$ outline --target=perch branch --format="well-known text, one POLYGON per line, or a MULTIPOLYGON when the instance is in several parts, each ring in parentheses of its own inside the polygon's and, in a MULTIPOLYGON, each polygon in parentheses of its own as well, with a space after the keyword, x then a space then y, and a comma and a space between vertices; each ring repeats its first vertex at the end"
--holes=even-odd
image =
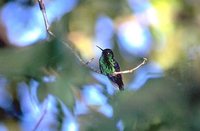
POLYGON ((143 62, 141 63, 137 66, 136 67, 129 70, 121 71, 119 72, 115 72, 111 75, 115 75, 113 76, 120 74, 126 74, 131 73, 139 68, 147 62, 147 58, 143 58, 143 62))
MULTIPOLYGON (((74 44, 69 40, 67 38, 67 41, 61 40, 61 44, 62 42, 65 46, 66 45, 67 48, 70 49, 75 56, 79 61, 82 64, 94 72, 104 75, 105 74, 103 74, 98 70, 97 70, 94 68, 90 66, 89 67, 89 63, 94 59, 89 60, 91 61, 85 62, 81 57, 69 44, 74 44)), ((50 27, 48 20, 48 18, 46 12, 45 6, 43 0, 37 0, 39 4, 40 9, 42 13, 45 25, 46 30, 49 35, 55 38, 57 37, 54 34, 54 33, 51 32, 50 27)), ((131 73, 139 68, 146 63, 147 59, 148 58, 144 58, 143 62, 136 67, 132 69, 124 71, 116 72, 115 71, 112 75, 124 74, 131 73)))
MULTIPOLYGON (((99 71, 89 66, 89 64, 93 59, 87 62, 84 61, 78 54, 68 43, 73 44, 70 40, 64 41, 65 40, 61 40, 61 44, 62 42, 67 48, 71 50, 73 54, 74 54, 81 64, 85 65, 86 67, 93 71, 97 73, 101 73, 99 71)), ((48 20, 48 18, 46 12, 45 6, 43 0, 37 0, 39 4, 40 9, 42 13, 45 25, 46 30, 49 35, 55 38, 56 38, 56 37, 52 31, 51 33, 50 26, 48 20)))

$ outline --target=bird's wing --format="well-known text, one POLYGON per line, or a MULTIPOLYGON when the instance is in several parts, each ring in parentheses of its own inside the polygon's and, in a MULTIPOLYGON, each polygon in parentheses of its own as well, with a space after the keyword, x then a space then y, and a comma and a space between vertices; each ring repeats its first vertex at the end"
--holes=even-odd
POLYGON ((115 59, 114 67, 116 72, 119 72, 120 71, 120 67, 117 61, 115 59))

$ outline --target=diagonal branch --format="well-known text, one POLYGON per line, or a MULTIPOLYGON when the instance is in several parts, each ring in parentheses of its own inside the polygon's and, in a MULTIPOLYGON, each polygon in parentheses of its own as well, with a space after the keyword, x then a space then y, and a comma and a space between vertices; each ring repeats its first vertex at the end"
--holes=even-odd
POLYGON ((36 131, 40 125, 44 118, 47 112, 47 108, 46 110, 47 107, 45 107, 44 111, 41 116, 39 120, 36 124, 33 130, 31 131, 36 131))
MULTIPOLYGON (((61 42, 62 43, 69 49, 71 50, 73 54, 74 54, 81 64, 85 65, 86 67, 93 71, 97 73, 99 73, 101 72, 89 66, 89 64, 93 59, 87 62, 84 61, 81 57, 68 43, 72 44, 70 45, 74 44, 69 40, 65 41, 64 40, 60 40, 61 42)), ((46 30, 49 35, 55 38, 56 38, 56 37, 52 31, 51 33, 50 26, 48 20, 48 18, 46 12, 45 6, 43 0, 37 0, 39 4, 40 9, 42 13, 45 25, 46 30)))
POLYGON ((47 17, 48 19, 46 12, 45 6, 43 0, 38 0, 39 6, 42 13, 45 25, 47 33, 51 36, 55 37, 55 35, 50 31, 50 27, 47 17))
POLYGON ((147 58, 143 58, 143 62, 139 64, 139 65, 132 69, 118 72, 115 72, 111 75, 115 75, 113 76, 120 74, 126 74, 131 73, 139 68, 147 62, 147 58))
MULTIPOLYGON (((82 64, 88 68, 92 71, 106 76, 107 75, 103 74, 98 70, 90 66, 89 67, 89 63, 94 59, 89 60, 91 61, 86 62, 82 59, 80 55, 70 46, 70 45, 74 44, 69 40, 67 39, 66 41, 62 40, 60 40, 62 44, 63 43, 68 49, 70 49, 75 56, 79 61, 82 64)), ((43 0, 37 0, 39 4, 40 9, 42 13, 45 25, 46 30, 49 35, 55 38, 57 37, 54 34, 54 33, 51 32, 50 27, 48 20, 48 18, 46 12, 45 6, 43 0)), ((115 72, 111 75, 115 76, 113 75, 124 74, 131 73, 139 68, 146 63, 147 59, 148 58, 144 58, 143 62, 136 67, 132 69, 124 71, 116 72, 115 72)))

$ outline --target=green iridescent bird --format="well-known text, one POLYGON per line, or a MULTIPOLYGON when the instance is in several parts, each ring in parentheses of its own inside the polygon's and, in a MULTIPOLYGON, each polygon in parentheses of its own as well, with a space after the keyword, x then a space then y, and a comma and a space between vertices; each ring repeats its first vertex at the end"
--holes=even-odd
POLYGON ((101 51, 102 49, 102 54, 99 60, 99 66, 101 73, 107 76, 112 83, 113 81, 113 83, 118 85, 119 90, 124 90, 124 85, 123 83, 121 74, 118 74, 114 76, 115 75, 111 75, 115 72, 119 72, 120 71, 120 67, 118 63, 114 58, 114 55, 111 49, 103 49, 98 46, 97 46, 101 51))

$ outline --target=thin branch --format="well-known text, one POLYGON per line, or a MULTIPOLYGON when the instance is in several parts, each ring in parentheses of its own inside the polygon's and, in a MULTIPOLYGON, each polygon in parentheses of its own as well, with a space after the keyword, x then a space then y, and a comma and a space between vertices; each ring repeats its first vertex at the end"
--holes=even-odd
POLYGON ((47 33, 52 36, 55 37, 55 35, 50 31, 50 27, 47 17, 48 19, 46 12, 45 6, 43 0, 38 0, 39 6, 42 13, 45 25, 47 33))
POLYGON ((132 69, 118 72, 115 72, 111 75, 115 75, 113 76, 120 74, 126 74, 131 73, 139 68, 147 62, 147 58, 143 58, 143 62, 141 63, 136 67, 132 69))
POLYGON ((68 44, 69 42, 72 46, 73 43, 69 40, 66 41, 68 42, 62 41, 61 41, 65 46, 66 44, 66 47, 72 51, 72 52, 82 65, 86 66, 87 68, 94 72, 101 74, 102 73, 98 70, 97 70, 94 68, 90 66, 89 67, 89 63, 91 63, 92 62, 94 58, 93 58, 89 61, 84 61, 81 57, 75 50, 76 49, 74 49, 68 44))
MULTIPOLYGON (((67 38, 67 41, 61 40, 60 39, 61 43, 62 43, 69 49, 70 49, 75 56, 79 61, 80 63, 84 65, 91 70, 97 73, 99 73, 101 72, 87 65, 91 62, 85 62, 81 57, 69 44, 73 45, 71 44, 74 44, 69 40, 67 38)), ((50 27, 48 20, 48 18, 46 12, 45 6, 43 0, 37 0, 39 4, 40 9, 42 13, 45 25, 46 30, 49 35, 55 38, 57 37, 55 36, 54 33, 51 32, 50 27)))
MULTIPOLYGON (((61 44, 62 42, 65 46, 66 45, 67 48, 70 49, 75 56, 79 61, 82 64, 94 72, 107 76, 104 74, 103 74, 98 70, 97 70, 94 68, 90 66, 89 65, 89 64, 93 59, 87 62, 84 61, 81 57, 70 45, 74 44, 69 40, 67 39, 66 41, 62 40, 61 39, 61 44)), ((43 2, 43 0, 37 0, 39 4, 41 12, 42 12, 44 20, 46 30, 49 35, 54 37, 55 38, 57 37, 50 31, 50 27, 47 17, 48 19, 46 12, 45 6, 43 2)), ((117 72, 115 72, 111 75, 124 74, 131 73, 139 68, 146 63, 147 59, 148 58, 144 58, 143 62, 136 67, 130 70, 123 71, 117 72)))
POLYGON ((93 61, 94 59, 93 57, 91 60, 86 62, 85 64, 87 64, 87 65, 93 61))
POLYGON ((36 131, 44 118, 45 114, 46 116, 47 111, 46 107, 42 115, 39 120, 36 124, 36 125, 32 131, 36 131))
POLYGON ((92 59, 84 63, 84 64, 88 66, 85 67, 87 67, 94 72, 101 74, 101 72, 95 68, 90 66, 89 64, 95 59, 93 57, 92 59))

